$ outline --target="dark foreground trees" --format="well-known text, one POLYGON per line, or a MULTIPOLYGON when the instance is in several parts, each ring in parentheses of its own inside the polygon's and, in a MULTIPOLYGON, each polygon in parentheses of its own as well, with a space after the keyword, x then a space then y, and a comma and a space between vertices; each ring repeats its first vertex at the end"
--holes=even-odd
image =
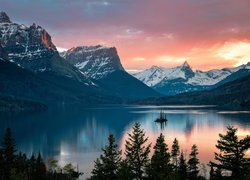
POLYGON ((151 179, 155 179, 155 180, 167 178, 171 177, 172 170, 172 166, 170 162, 170 154, 168 151, 168 147, 166 143, 165 142, 164 135, 161 133, 159 137, 157 138, 156 143, 154 147, 154 153, 151 159, 151 163, 149 168, 148 175, 150 178, 151 179))
MULTIPOLYGON (((82 174, 78 172, 77 172, 72 168, 70 168, 74 170, 69 172, 64 171, 58 172, 51 171, 47 169, 43 159, 39 151, 37 158, 34 154, 29 159, 25 154, 21 153, 21 152, 17 154, 17 151, 14 139, 13 138, 11 132, 12 131, 8 128, 5 133, 2 145, 0 147, 0 180, 55 180, 53 179, 62 180, 72 180, 82 174)), ((68 167, 67 165, 64 167, 68 167)))
POLYGON ((118 146, 115 142, 115 139, 113 135, 111 134, 108 139, 109 144, 103 149, 102 148, 103 154, 95 162, 95 166, 92 172, 93 176, 92 175, 92 179, 107 179, 114 180, 118 179, 118 167, 120 163, 121 159, 121 151, 118 150, 118 146))
POLYGON ((219 149, 220 153, 215 153, 215 158, 216 162, 210 162, 211 169, 210 173, 211 177, 211 179, 226 178, 235 179, 250 179, 250 158, 245 157, 245 153, 250 149, 250 136, 248 135, 242 139, 239 139, 237 135, 236 136, 237 130, 238 129, 230 126, 229 126, 225 135, 221 134, 219 134, 220 139, 217 141, 217 145, 215 146, 219 149), (215 166, 216 170, 215 172, 214 168, 215 166))
POLYGON ((190 179, 190 180, 199 178, 198 173, 198 167, 199 161, 197 157, 198 151, 197 146, 193 146, 189 161, 188 165, 184 156, 183 151, 180 155, 180 149, 177 138, 174 140, 171 153, 170 152, 167 145, 163 134, 158 137, 154 146, 151 161, 149 156, 150 150, 150 145, 143 129, 142 130, 139 123, 135 123, 132 133, 128 133, 128 138, 126 141, 125 146, 124 159, 121 158, 121 152, 117 150, 117 145, 115 145, 113 135, 109 136, 109 145, 103 149, 103 154, 95 162, 95 166, 93 170, 91 179, 98 179, 105 180, 112 179, 129 180, 133 179, 138 180, 144 179, 155 180, 181 180, 190 179))

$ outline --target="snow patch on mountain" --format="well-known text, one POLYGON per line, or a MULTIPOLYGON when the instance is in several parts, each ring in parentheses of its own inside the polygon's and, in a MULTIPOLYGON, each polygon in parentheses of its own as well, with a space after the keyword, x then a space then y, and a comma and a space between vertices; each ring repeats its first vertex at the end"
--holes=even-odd
POLYGON ((116 70, 121 70, 125 71, 121 64, 119 56, 118 56, 116 48, 112 47, 107 47, 99 45, 96 46, 84 46, 76 47, 72 48, 65 52, 60 53, 61 56, 76 67, 83 73, 88 77, 95 79, 100 79, 104 78, 109 74, 116 70))
POLYGON ((200 86, 210 86, 215 84, 226 78, 226 77, 239 70, 244 68, 246 69, 250 68, 250 63, 233 68, 225 68, 220 70, 216 69, 207 71, 202 71, 198 70, 194 71, 192 69, 188 64, 187 62, 183 62, 185 63, 183 65, 171 68, 166 68, 162 67, 154 66, 141 72, 133 74, 134 76, 135 77, 143 82, 147 85, 151 87, 158 86, 163 83, 169 82, 175 80, 180 80, 180 79, 186 84, 195 86, 199 85, 200 86))

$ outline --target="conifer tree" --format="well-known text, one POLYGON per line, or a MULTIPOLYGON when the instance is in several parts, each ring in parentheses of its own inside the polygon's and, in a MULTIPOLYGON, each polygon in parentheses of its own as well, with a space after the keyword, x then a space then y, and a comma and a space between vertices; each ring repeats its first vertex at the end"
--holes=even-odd
POLYGON ((194 144, 191 149, 191 152, 189 156, 188 165, 188 174, 191 180, 192 179, 197 179, 198 177, 199 169, 198 164, 199 166, 199 159, 197 157, 198 153, 198 149, 196 145, 194 144))
POLYGON ((175 138, 172 145, 171 155, 173 166, 174 164, 175 171, 177 171, 178 163, 178 158, 180 154, 180 148, 178 140, 175 138))
POLYGON ((170 176, 171 169, 170 160, 170 153, 168 152, 168 148, 166 143, 165 142, 164 135, 161 133, 159 137, 157 139, 156 143, 154 147, 154 153, 151 159, 151 162, 149 172, 149 177, 150 177, 157 180, 167 178, 165 177, 170 176))
POLYGON ((4 178, 7 180, 11 179, 10 178, 11 169, 14 167, 15 156, 16 150, 16 145, 14 139, 12 137, 11 129, 9 128, 7 128, 4 137, 3 146, 2 152, 3 150, 4 167, 4 178))
POLYGON ((2 149, 0 149, 0 180, 2 180, 4 177, 4 161, 3 156, 2 149))
POLYGON ((28 172, 29 176, 29 179, 33 179, 35 177, 36 167, 36 159, 34 154, 32 154, 31 158, 29 160, 29 174, 28 172))
POLYGON ((179 162, 178 171, 180 179, 186 179, 187 177, 187 166, 186 159, 185 159, 183 151, 182 151, 180 155, 179 162))
POLYGON ((144 130, 142 130, 139 123, 135 123, 132 134, 128 133, 128 140, 126 140, 125 147, 125 151, 126 161, 130 170, 132 178, 135 179, 139 179, 139 180, 143 179, 144 175, 146 174, 146 170, 148 167, 150 162, 149 158, 150 148, 151 145, 146 145, 148 138, 145 138, 145 134, 144 130))
POLYGON ((35 167, 35 178, 37 179, 41 179, 41 180, 45 179, 46 175, 46 168, 45 163, 44 163, 40 152, 39 151, 38 156, 36 160, 35 167))
POLYGON ((112 180, 113 179, 117 179, 118 175, 117 175, 119 163, 120 163, 121 159, 120 154, 121 156, 121 151, 118 151, 118 146, 115 142, 115 139, 113 135, 111 134, 108 139, 109 143, 103 150, 102 148, 103 153, 104 154, 100 156, 100 158, 95 161, 95 167, 93 171, 92 170, 93 177, 92 177, 93 179, 97 178, 108 179, 112 180))
POLYGON ((221 171, 227 171, 231 172, 231 178, 234 179, 244 179, 247 175, 250 170, 250 158, 245 157, 245 153, 250 149, 250 136, 248 135, 242 139, 239 140, 237 134, 236 136, 237 130, 238 129, 230 126, 227 129, 226 135, 220 134, 219 135, 220 139, 217 142, 216 148, 220 150, 220 153, 215 153, 215 159, 219 163, 211 162, 209 163, 221 171))
POLYGON ((131 167, 130 169, 129 164, 126 159, 125 159, 121 161, 118 169, 118 179, 123 180, 129 180, 133 179, 133 174, 131 172, 131 167))
POLYGON ((15 163, 16 173, 19 174, 26 174, 27 176, 28 172, 28 160, 25 154, 22 154, 20 151, 16 158, 15 163))

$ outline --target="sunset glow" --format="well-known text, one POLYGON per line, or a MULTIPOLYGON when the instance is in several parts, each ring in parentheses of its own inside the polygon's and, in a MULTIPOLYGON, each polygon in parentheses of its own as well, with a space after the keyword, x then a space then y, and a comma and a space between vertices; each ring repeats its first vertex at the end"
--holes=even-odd
POLYGON ((52 36, 54 42, 58 48, 60 50, 82 45, 95 45, 100 44, 108 46, 115 46, 117 49, 124 67, 129 70, 138 70, 148 68, 153 65, 171 67, 182 64, 186 59, 194 69, 201 69, 205 70, 214 68, 233 67, 250 61, 250 25, 249 21, 250 13, 250 2, 247 0, 241 0, 237 1, 233 0, 209 1, 187 0, 172 0, 168 1, 162 0, 157 1, 145 0, 132 1, 128 0, 119 1, 115 0, 83 0, 67 1, 63 0, 47 1, 38 0, 27 4, 25 0, 18 1, 0 0, 2 10, 8 11, 13 21, 23 23, 23 19, 27 20, 25 24, 31 24, 38 21, 52 36), (31 11, 26 11, 28 7, 31 11))

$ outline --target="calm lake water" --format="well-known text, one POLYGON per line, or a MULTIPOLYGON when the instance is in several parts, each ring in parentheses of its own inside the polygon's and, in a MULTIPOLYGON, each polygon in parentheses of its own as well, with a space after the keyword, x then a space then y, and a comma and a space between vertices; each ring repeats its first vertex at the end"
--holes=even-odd
POLYGON ((37 154, 40 151, 45 159, 53 158, 59 160, 60 164, 71 163, 78 166, 81 171, 85 173, 82 179, 90 176, 91 169, 93 168, 93 161, 101 154, 101 148, 107 144, 107 138, 110 133, 114 134, 121 149, 124 149, 123 145, 127 136, 135 122, 140 122, 148 137, 150 142, 154 144, 156 139, 161 132, 165 135, 167 143, 170 148, 175 137, 179 140, 181 148, 188 156, 190 149, 193 144, 197 144, 199 151, 199 157, 202 163, 206 164, 214 158, 215 146, 219 133, 225 133, 227 125, 232 125, 238 128, 238 135, 242 137, 250 134, 250 111, 241 111, 217 110, 216 107, 198 106, 105 106, 103 107, 68 107, 53 109, 40 113, 17 115, 0 115, 0 135, 3 136, 4 131, 7 127, 11 128, 19 150, 30 155, 33 153, 37 154), (161 110, 164 110, 169 120, 164 128, 153 121, 158 117, 161 110))

